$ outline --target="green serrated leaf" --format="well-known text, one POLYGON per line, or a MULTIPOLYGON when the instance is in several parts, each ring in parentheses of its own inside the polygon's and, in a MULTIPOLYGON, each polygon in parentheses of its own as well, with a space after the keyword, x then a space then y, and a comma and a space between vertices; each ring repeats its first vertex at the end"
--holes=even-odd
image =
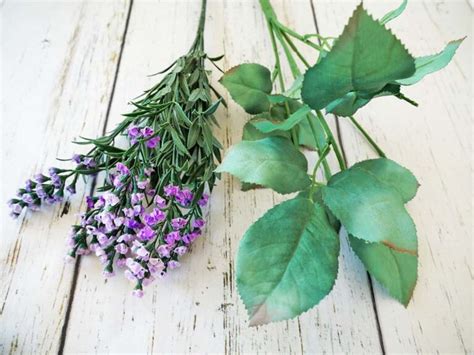
POLYGON ((234 100, 247 112, 251 114, 257 114, 269 110, 270 103, 267 96, 271 93, 272 89, 271 72, 265 67, 258 64, 241 64, 227 71, 219 81, 227 89, 234 100))
POLYGON ((302 105, 297 111, 293 113, 284 121, 280 123, 275 123, 271 121, 262 121, 254 123, 254 126, 262 132, 267 133, 279 130, 282 131, 288 131, 292 129, 295 125, 299 124, 302 120, 306 118, 307 114, 311 112, 311 108, 306 105, 302 105))
POLYGON ((243 141, 233 146, 229 151, 221 164, 216 170, 216 172, 226 172, 235 176, 244 182, 258 184, 272 189, 282 194, 289 193, 305 189, 311 182, 307 174, 307 161, 303 154, 297 149, 292 144, 289 140, 281 137, 269 137, 255 141, 243 141))
POLYGON ((360 239, 349 235, 349 239, 350 245, 367 270, 388 292, 393 297, 399 301, 404 305, 407 306, 412 296, 417 280, 417 268, 418 260, 417 256, 406 253, 399 252, 380 243, 368 243, 360 239))
POLYGON ((237 284, 239 293, 247 309, 251 326, 292 318, 310 309, 322 300, 331 290, 335 282, 338 270, 339 238, 327 220, 324 210, 319 204, 313 204, 309 199, 297 198, 282 203, 272 208, 248 229, 240 243, 237 260, 237 284))
POLYGON ((414 59, 408 52, 400 41, 387 29, 379 22, 373 19, 360 4, 359 5, 332 49, 321 61, 307 71, 303 82, 302 95, 303 101, 314 109, 322 109, 335 100, 340 98, 351 92, 360 92, 365 95, 377 93, 390 83, 411 76, 415 71, 414 59))
POLYGON ((371 99, 376 97, 385 96, 396 95, 400 93, 400 86, 392 84, 387 84, 383 89, 378 92, 372 94, 366 95, 362 95, 358 92, 351 92, 336 100, 332 102, 326 106, 326 112, 335 114, 335 115, 347 117, 352 115, 360 108, 364 106, 369 103, 371 99))
POLYGON ((400 6, 397 8, 389 12, 380 19, 381 24, 385 24, 401 15, 407 6, 408 0, 403 0, 400 6))
POLYGON ((419 186, 419 184, 415 176, 407 169, 392 160, 384 158, 379 158, 377 159, 372 159, 359 162, 352 166, 351 169, 360 169, 375 177, 379 182, 397 191, 400 195, 405 203, 411 200, 415 196, 419 186))
POLYGON ((457 49, 465 38, 449 42, 443 51, 433 55, 421 57, 415 59, 415 64, 416 70, 414 74, 408 78, 396 80, 396 83, 402 85, 412 85, 416 83, 422 79, 427 75, 442 69, 449 64, 455 53, 457 49))
POLYGON ((288 132, 276 131, 268 133, 264 133, 259 130, 255 127, 255 123, 259 122, 261 120, 258 118, 254 118, 249 121, 244 125, 243 129, 242 140, 253 141, 258 140, 272 136, 277 136, 284 137, 290 140, 290 133, 288 132))
POLYGON ((374 162, 362 163, 334 175, 322 189, 324 203, 344 226, 348 232, 356 237, 369 242, 379 242, 395 250, 416 255, 417 251, 417 239, 415 226, 404 206, 406 199, 413 194, 411 185, 412 175, 406 170, 394 168, 394 162, 387 163, 386 159, 380 159, 380 162, 374 162), (403 182, 400 189, 393 188, 393 183, 398 179, 403 182), (388 177, 387 171, 396 175, 388 177))

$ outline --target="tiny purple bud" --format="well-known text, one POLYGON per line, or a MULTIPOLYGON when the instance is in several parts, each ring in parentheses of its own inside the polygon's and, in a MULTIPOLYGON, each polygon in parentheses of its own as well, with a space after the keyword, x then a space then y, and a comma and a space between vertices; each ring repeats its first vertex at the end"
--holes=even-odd
POLYGON ((151 149, 157 148, 156 147, 160 141, 160 137, 158 136, 157 136, 150 139, 146 142, 147 147, 151 149))
POLYGON ((156 195, 154 199, 154 203, 160 208, 162 209, 166 207, 167 206, 166 201, 165 199, 158 195, 156 195))
POLYGON ((82 162, 83 155, 78 154, 74 154, 71 159, 74 163, 79 164, 82 162))
POLYGON ((192 224, 193 228, 200 228, 204 227, 205 223, 206 222, 202 219, 195 219, 192 224))
POLYGON ((160 257, 169 257, 170 255, 170 250, 168 245, 164 244, 162 245, 161 245, 156 249, 160 257))
POLYGON ((116 167, 119 172, 123 175, 128 175, 129 173, 129 169, 122 163, 120 162, 116 164, 116 167))
POLYGON ((172 269, 176 269, 177 268, 181 265, 178 261, 174 260, 170 260, 167 265, 168 268, 172 270, 172 269))
POLYGON ((209 195, 207 194, 203 194, 201 199, 198 201, 198 205, 202 207, 203 207, 208 204, 209 195))
POLYGON ((103 271, 103 276, 107 278, 109 278, 115 276, 115 272, 106 270, 103 271))
POLYGON ((187 220, 183 218, 179 217, 171 220, 171 224, 174 230, 179 230, 185 227, 187 223, 187 220))
POLYGON ((147 126, 141 129, 141 133, 145 139, 146 138, 150 137, 154 134, 154 130, 150 127, 147 126))
POLYGON ((135 289, 137 290, 133 290, 132 294, 134 294, 132 295, 138 298, 142 298, 144 295, 144 291, 140 289, 135 289))
POLYGON ((174 252, 179 255, 180 255, 180 256, 185 254, 187 252, 188 248, 185 246, 180 246, 176 248, 175 247, 174 252))
POLYGON ((150 180, 148 179, 143 180, 137 181, 137 187, 140 189, 146 189, 148 185, 150 182, 150 180))
POLYGON ((172 185, 171 184, 164 187, 164 191, 165 195, 169 197, 174 196, 176 196, 179 192, 180 190, 178 186, 172 185))

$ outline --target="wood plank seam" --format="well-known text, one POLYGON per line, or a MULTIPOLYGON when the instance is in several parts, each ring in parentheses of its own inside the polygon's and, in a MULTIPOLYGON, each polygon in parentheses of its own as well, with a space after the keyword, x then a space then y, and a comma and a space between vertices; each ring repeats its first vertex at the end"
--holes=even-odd
MULTIPOLYGON (((386 354, 385 347, 383 338, 383 334, 380 322, 375 296, 373 281, 371 276, 367 271, 367 278, 370 291, 372 305, 373 307, 375 318, 377 328, 378 338, 382 354, 386 354)), ((341 148, 343 159, 346 165, 348 165, 347 155, 345 149, 338 115, 332 115, 335 119, 337 134, 337 139, 341 148)), ((321 35, 318 24, 317 20, 317 16, 314 4, 314 0, 309 0, 310 2, 315 29, 316 33, 321 35)), ((318 38, 319 45, 322 41, 318 38)))
MULTIPOLYGON (((102 136, 106 133, 107 124, 109 119, 113 99, 122 57, 130 20, 134 0, 130 0, 124 27, 117 63, 115 71, 111 90, 105 117, 102 129, 102 136)), ((65 317, 60 336, 59 343, 58 354, 63 354, 66 341, 68 325, 73 304, 81 262, 81 256, 78 255, 74 266, 73 276, 70 289, 70 295, 65 313, 65 317)), ((97 181, 97 177, 93 177, 89 192, 90 196, 94 194, 97 181)))

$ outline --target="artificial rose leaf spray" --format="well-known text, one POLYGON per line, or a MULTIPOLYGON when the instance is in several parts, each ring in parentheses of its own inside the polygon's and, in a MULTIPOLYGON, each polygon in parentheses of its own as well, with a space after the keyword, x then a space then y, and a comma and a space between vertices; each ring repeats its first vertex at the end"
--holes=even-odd
POLYGON ((214 171, 220 158, 221 145, 213 135, 212 130, 217 123, 213 115, 223 98, 212 103, 211 88, 205 66, 206 59, 214 61, 221 58, 209 58, 204 51, 203 35, 207 0, 202 0, 202 7, 196 37, 188 53, 176 60, 167 70, 162 80, 143 94, 137 101, 131 102, 135 107, 111 133, 95 139, 83 139, 76 143, 92 146, 87 154, 73 156, 72 161, 76 166, 70 169, 50 168, 47 175, 39 174, 27 181, 25 187, 18 190, 17 196, 9 201, 12 217, 18 217, 24 209, 35 211, 45 204, 62 202, 65 192, 74 194, 79 177, 88 177, 103 173, 105 178, 98 190, 101 194, 87 197, 87 211, 81 214, 79 223, 73 226, 67 238, 69 249, 67 259, 72 260, 78 256, 94 253, 104 265, 104 276, 113 276, 117 269, 125 269, 124 275, 135 283, 134 294, 140 298, 143 294, 143 288, 169 271, 180 266, 179 258, 188 252, 191 244, 201 235, 204 226, 203 211, 217 178, 214 171), (120 148, 117 141, 121 137, 125 137, 127 148, 120 148))

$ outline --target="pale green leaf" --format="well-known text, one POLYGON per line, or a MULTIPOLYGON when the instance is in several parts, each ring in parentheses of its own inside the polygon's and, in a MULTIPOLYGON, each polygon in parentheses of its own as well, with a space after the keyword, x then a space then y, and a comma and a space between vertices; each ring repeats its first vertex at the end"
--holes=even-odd
POLYGON ((335 100, 342 97, 350 92, 359 92, 365 95, 369 95, 379 92, 389 83, 411 76, 415 70, 414 60, 399 40, 379 22, 375 20, 359 5, 341 35, 336 41, 331 51, 318 63, 306 72, 303 84, 302 93, 303 101, 314 109, 322 109, 335 100))
POLYGON ((314 306, 331 291, 337 276, 338 267, 339 237, 327 220, 324 210, 319 204, 313 204, 309 199, 297 198, 282 203, 271 209, 248 229, 240 243, 237 261, 237 284, 239 293, 247 309, 251 325, 256 325, 293 318, 314 306))
MULTIPOLYGON (((404 202, 413 191, 403 188, 403 193, 393 187, 391 179, 385 179, 385 172, 391 168, 385 170, 376 164, 367 163, 366 165, 359 165, 343 171, 333 176, 326 186, 322 188, 324 202, 349 233, 368 242, 379 242, 395 250, 408 253, 417 254, 417 239, 415 226, 404 206, 404 202)), ((410 180, 404 176, 409 172, 398 170, 400 179, 410 180)))
POLYGON ((269 137, 255 141, 243 141, 233 146, 229 151, 221 164, 216 170, 216 172, 226 172, 238 177, 242 182, 257 184, 262 186, 271 188, 276 191, 283 194, 302 190, 309 186, 311 181, 307 173, 307 161, 303 154, 297 149, 293 145, 289 140, 281 137, 269 137))
POLYGON ((403 0, 401 5, 397 8, 389 12, 380 19, 381 24, 385 24, 401 15, 401 14, 405 9, 407 5, 408 1, 409 0, 403 0))
POLYGON ((399 252, 380 243, 368 243, 360 239, 349 235, 349 239, 351 247, 362 262, 367 270, 387 291, 390 295, 399 301, 404 305, 407 306, 412 296, 417 280, 417 268, 418 260, 417 256, 412 254, 399 252))
POLYGON ((449 42, 443 51, 433 55, 421 57, 415 59, 415 64, 416 70, 414 74, 408 78, 396 80, 396 83, 403 85, 412 85, 416 83, 422 79, 427 75, 442 69, 449 64, 455 53, 457 49, 464 39, 465 38, 449 42))
POLYGON ((258 140, 272 136, 280 136, 285 138, 290 139, 290 133, 288 132, 277 131, 266 133, 262 132, 254 126, 262 119, 258 118, 253 118, 244 125, 243 129, 242 140, 254 141, 258 140))
POLYGON ((242 64, 228 70, 219 81, 227 89, 234 100, 247 112, 251 114, 258 114, 269 110, 270 103, 268 97, 272 90, 271 72, 265 67, 258 64, 242 64))
POLYGON ((294 126, 298 124, 307 117, 307 114, 311 112, 311 108, 306 105, 302 105, 298 110, 293 113, 285 120, 281 122, 276 123, 269 120, 265 120, 254 123, 254 126, 262 132, 267 133, 275 131, 287 131, 291 130, 294 126))
POLYGON ((401 196, 405 203, 411 200, 416 194, 419 184, 415 176, 407 169, 392 160, 384 158, 377 158, 379 159, 374 159, 362 161, 352 166, 351 169, 360 169, 375 177, 381 183, 397 191, 401 196))

